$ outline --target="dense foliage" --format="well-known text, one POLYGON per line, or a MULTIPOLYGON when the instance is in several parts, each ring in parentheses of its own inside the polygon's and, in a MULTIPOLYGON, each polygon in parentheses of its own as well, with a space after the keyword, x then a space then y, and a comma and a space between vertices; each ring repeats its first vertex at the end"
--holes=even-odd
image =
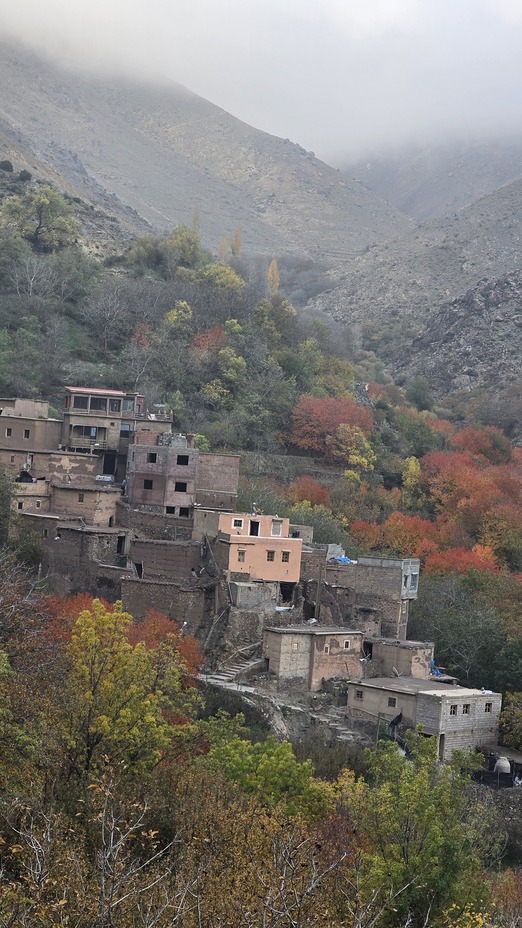
POLYGON ((193 661, 198 647, 180 636, 175 623, 153 612, 141 627, 119 608, 85 596, 50 601, 30 587, 10 555, 3 554, 0 584, 0 725, 2 781, 0 791, 0 918, 3 924, 34 928, 53 926, 121 928, 217 925, 226 928, 316 928, 430 926, 461 928, 468 924, 508 926, 517 904, 517 873, 509 873, 501 883, 486 874, 501 850, 495 823, 487 809, 470 802, 463 757, 450 768, 437 768, 431 742, 412 734, 409 760, 401 757, 394 743, 381 743, 375 755, 368 754, 364 779, 345 769, 331 781, 315 778, 310 762, 298 763, 289 745, 270 739, 252 744, 240 718, 201 716, 201 702, 181 652, 181 642, 193 661), (31 659, 18 645, 27 640, 31 659))

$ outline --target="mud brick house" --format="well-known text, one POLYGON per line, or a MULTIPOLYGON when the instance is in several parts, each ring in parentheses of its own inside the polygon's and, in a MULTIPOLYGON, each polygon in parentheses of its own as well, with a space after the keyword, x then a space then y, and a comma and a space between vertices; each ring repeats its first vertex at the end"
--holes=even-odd
POLYGON ((355 561, 330 556, 327 546, 305 545, 303 547, 301 578, 305 586, 305 599, 317 601, 317 585, 321 586, 321 608, 322 620, 326 622, 345 623, 372 636, 406 640, 410 600, 417 598, 420 566, 420 561, 415 558, 400 559, 380 557, 360 557, 355 561))
POLYGON ((203 453, 194 447, 194 436, 168 433, 156 435, 153 442, 150 435, 138 431, 128 450, 126 495, 130 506, 161 515, 171 515, 181 519, 192 520, 195 507, 203 507, 207 509, 226 510, 233 508, 237 494, 240 460, 239 455, 203 453))
POLYGON ((399 717, 402 725, 418 728, 423 734, 437 738, 439 760, 443 762, 450 759, 452 751, 495 746, 498 740, 498 718, 501 708, 501 694, 438 682, 434 679, 396 678, 381 677, 369 680, 353 680, 348 683, 347 715, 365 720, 381 718, 391 722, 399 717))
POLYGON ((95 453, 102 458, 101 473, 123 478, 129 443, 133 440, 138 429, 154 435, 165 430, 169 416, 146 415, 143 395, 135 393, 126 393, 122 391, 93 388, 75 387, 65 387, 64 411, 61 435, 61 444, 64 450, 95 453))
POLYGON ((350 631, 345 628, 303 625, 297 625, 286 627, 265 627, 263 637, 263 649, 262 653, 265 671, 273 673, 278 680, 278 688, 297 687, 312 691, 319 691, 326 680, 338 677, 351 677, 359 674, 362 650, 363 634, 358 631, 350 631))

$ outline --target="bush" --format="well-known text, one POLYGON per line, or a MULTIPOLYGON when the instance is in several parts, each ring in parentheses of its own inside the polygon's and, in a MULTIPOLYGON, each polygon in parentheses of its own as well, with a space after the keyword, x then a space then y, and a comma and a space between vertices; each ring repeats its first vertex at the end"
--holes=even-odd
POLYGON ((0 161, 0 169, 1 169, 7 172, 13 172, 14 168, 12 162, 8 160, 2 160, 4 161, 0 161))
POLYGON ((24 170, 20 171, 19 176, 19 180, 23 182, 29 182, 32 178, 32 174, 28 171, 24 169, 24 170))

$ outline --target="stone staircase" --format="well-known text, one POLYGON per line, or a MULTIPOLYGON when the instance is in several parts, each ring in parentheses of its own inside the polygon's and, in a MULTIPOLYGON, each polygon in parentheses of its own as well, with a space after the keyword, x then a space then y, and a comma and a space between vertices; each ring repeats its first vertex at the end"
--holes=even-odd
POLYGON ((249 660, 238 658, 234 661, 228 663, 218 670, 207 674, 200 674, 200 679, 205 682, 211 685, 221 686, 225 688, 230 688, 243 690, 252 690, 255 688, 239 684, 241 677, 247 675, 249 670, 259 664, 259 660, 249 660))
POLYGON ((356 734, 351 726, 351 720, 347 717, 345 708, 340 707, 329 707, 317 712, 311 711, 310 718, 316 722, 327 726, 339 741, 356 741, 360 740, 360 736, 356 734))

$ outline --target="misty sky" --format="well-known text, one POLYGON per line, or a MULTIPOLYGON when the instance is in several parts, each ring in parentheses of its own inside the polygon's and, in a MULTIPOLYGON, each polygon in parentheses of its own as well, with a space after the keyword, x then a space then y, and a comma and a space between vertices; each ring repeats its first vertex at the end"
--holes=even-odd
POLYGON ((85 67, 120 69, 136 74, 161 72, 255 126, 297 142, 334 164, 348 156, 366 155, 383 146, 418 140, 522 131, 522 0, 0 0, 0 30, 24 39, 61 62, 81 62, 85 67))

